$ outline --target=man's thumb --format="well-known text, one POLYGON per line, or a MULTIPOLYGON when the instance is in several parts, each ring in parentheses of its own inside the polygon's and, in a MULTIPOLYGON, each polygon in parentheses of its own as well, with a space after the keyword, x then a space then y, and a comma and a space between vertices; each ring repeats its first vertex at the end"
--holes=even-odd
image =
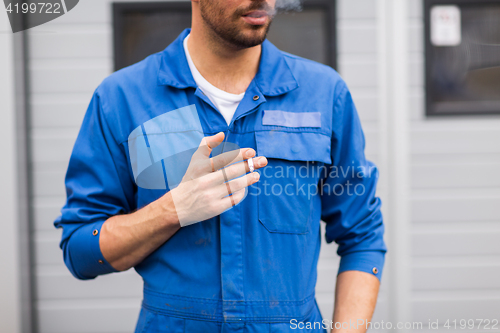
POLYGON ((215 135, 211 136, 205 138, 205 141, 209 148, 212 149, 213 149, 219 145, 224 141, 224 138, 225 136, 223 132, 220 132, 215 135))

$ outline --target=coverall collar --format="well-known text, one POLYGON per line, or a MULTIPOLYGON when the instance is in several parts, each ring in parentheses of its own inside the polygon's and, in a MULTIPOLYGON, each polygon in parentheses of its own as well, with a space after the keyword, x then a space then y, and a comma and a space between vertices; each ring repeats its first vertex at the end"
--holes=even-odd
MULTIPOLYGON (((266 39, 262 45, 262 52, 258 71, 254 79, 254 81, 264 96, 277 96, 288 92, 297 88, 298 84, 282 52, 266 39)), ((176 88, 183 89, 190 87, 196 88, 197 86, 191 73, 186 57, 183 46, 183 40, 189 34, 191 29, 185 29, 174 42, 167 47, 162 53, 161 62, 158 77, 158 84, 171 86, 176 88)))

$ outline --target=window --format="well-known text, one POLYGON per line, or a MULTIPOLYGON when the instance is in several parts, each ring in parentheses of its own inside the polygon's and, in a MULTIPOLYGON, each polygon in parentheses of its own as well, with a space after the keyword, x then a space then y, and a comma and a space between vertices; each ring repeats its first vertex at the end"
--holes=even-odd
POLYGON ((465 114, 470 115, 500 113, 500 0, 425 0, 426 74, 426 101, 427 115, 458 115, 465 114))
MULTIPOLYGON (((114 21, 114 41, 115 69, 117 70, 140 61, 149 55, 163 50, 186 28, 191 27, 191 3, 188 1, 170 2, 136 2, 114 3, 113 7, 114 21)), ((303 9, 299 12, 278 13, 273 22, 268 37, 270 41, 282 50, 335 67, 336 63, 335 22, 335 1, 329 0, 304 0, 303 9)))

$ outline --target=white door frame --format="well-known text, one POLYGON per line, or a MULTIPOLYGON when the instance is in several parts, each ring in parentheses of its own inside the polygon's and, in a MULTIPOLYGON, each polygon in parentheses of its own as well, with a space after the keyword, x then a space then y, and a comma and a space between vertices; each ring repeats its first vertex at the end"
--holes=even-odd
POLYGON ((24 46, 24 32, 12 33, 7 13, 0 9, 0 112, 2 127, 0 131, 0 145, 1 149, 0 164, 0 212, 1 216, 0 251, 0 332, 19 333, 32 333, 32 288, 30 252, 30 229, 29 225, 27 144, 28 138, 26 130, 26 110, 24 46))
MULTIPOLYGON (((388 283, 389 320, 395 325, 399 322, 406 323, 411 321, 411 262, 410 233, 411 229, 410 200, 411 183, 410 178, 410 116, 409 93, 410 86, 409 79, 409 51, 408 42, 409 0, 377 0, 378 59, 380 127, 381 139, 380 143, 383 174, 380 179, 385 190, 384 211, 388 245, 386 278, 388 283)), ((409 331, 402 328, 395 332, 402 332, 409 331)))

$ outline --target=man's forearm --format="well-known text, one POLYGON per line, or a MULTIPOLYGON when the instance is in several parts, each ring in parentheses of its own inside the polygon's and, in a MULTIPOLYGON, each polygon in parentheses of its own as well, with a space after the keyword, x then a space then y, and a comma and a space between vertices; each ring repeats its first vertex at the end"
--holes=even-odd
POLYGON ((377 300, 378 292, 380 284, 378 278, 366 272, 356 271, 346 271, 339 274, 337 278, 335 297, 335 303, 333 319, 334 325, 337 329, 334 328, 332 332, 351 332, 362 333, 366 331, 366 322, 371 321, 377 300), (349 324, 353 323, 359 323, 362 321, 364 323, 354 328, 349 324))
POLYGON ((180 228, 175 208, 170 193, 169 193, 138 211, 127 215, 120 215, 110 218, 103 224, 99 241, 102 254, 107 261, 117 270, 121 271, 126 270, 138 264, 175 234, 180 228))
POLYGON ((211 150, 217 146, 225 139, 222 132, 210 137, 206 137, 202 140, 198 149, 194 154, 181 184, 154 202, 134 213, 110 218, 103 224, 99 241, 99 246, 102 254, 112 267, 120 271, 128 269, 140 263, 150 254, 171 238, 181 227, 209 219, 238 204, 245 196, 245 188, 252 185, 258 181, 260 176, 255 170, 267 166, 267 159, 263 156, 253 159, 254 169, 250 170, 249 164, 243 160, 255 157, 255 150, 248 148, 226 152, 210 159, 211 150))

